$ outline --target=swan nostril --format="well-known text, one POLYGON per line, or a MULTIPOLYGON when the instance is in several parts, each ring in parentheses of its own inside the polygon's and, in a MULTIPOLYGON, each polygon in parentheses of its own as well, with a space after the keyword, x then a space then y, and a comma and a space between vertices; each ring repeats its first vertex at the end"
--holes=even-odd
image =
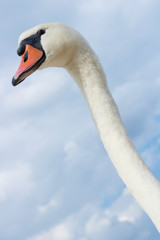
POLYGON ((23 60, 25 63, 28 59, 28 51, 26 51, 25 56, 24 54, 23 60))

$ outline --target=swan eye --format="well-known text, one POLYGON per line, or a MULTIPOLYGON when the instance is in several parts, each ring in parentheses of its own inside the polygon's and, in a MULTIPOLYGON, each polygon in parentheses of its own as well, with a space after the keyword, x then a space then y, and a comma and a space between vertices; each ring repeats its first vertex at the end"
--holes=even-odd
POLYGON ((40 30, 36 33, 40 36, 44 34, 45 32, 45 30, 43 29, 40 30))

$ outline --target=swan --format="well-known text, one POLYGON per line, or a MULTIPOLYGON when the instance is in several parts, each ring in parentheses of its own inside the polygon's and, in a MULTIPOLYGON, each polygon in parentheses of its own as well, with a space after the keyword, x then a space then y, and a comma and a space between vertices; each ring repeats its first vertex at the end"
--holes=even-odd
POLYGON ((131 141, 122 122, 117 106, 109 90, 103 69, 97 57, 85 39, 77 31, 62 23, 49 23, 36 26, 22 33, 19 38, 17 54, 22 57, 19 67, 12 80, 13 86, 16 86, 32 73, 38 69, 41 69, 49 67, 62 67, 66 69, 76 81, 82 92, 91 111, 95 123, 105 148, 113 164, 121 178, 128 188, 130 192, 148 215, 160 233, 160 183, 151 172, 141 158, 131 141))

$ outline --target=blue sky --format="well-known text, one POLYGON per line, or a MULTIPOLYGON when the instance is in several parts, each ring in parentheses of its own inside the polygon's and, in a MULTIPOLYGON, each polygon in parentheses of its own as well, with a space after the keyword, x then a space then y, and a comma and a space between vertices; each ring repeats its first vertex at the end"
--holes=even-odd
POLYGON ((47 0, 25 1, 16 0, 11 2, 1 1, 1 9, 0 68, 1 72, 0 83, 0 157, 0 239, 7 240, 119 240, 155 240, 159 239, 159 235, 150 220, 128 192, 111 163, 103 147, 87 106, 77 86, 65 70, 48 68, 42 71, 37 71, 16 88, 12 87, 11 80, 19 64, 20 58, 16 55, 18 36, 25 30, 40 23, 51 22, 63 22, 77 29, 88 41, 99 57, 107 76, 109 86, 119 108, 123 120, 129 134, 136 147, 147 164, 160 180, 160 97, 160 74, 159 69, 160 59, 159 44, 160 34, 159 21, 160 4, 158 0, 136 0, 132 1, 122 0, 90 0, 86 1, 60 0, 51 1, 47 0))

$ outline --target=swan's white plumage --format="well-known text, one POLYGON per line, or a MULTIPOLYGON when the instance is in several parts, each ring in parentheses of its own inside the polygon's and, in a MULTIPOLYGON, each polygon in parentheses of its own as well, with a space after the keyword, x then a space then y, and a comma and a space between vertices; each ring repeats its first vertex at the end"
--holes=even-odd
POLYGON ((107 151, 117 171, 132 194, 151 219, 160 232, 160 183, 153 175, 143 161, 137 152, 129 138, 123 125, 116 105, 108 89, 104 72, 96 56, 84 38, 76 31, 64 24, 58 23, 50 23, 48 24, 41 24, 23 33, 19 39, 19 44, 24 39, 34 34, 40 29, 45 29, 46 33, 41 38, 41 43, 46 55, 46 59, 39 69, 42 69, 46 67, 63 67, 71 74, 78 84, 82 91, 86 99, 91 111, 105 148, 107 151))

